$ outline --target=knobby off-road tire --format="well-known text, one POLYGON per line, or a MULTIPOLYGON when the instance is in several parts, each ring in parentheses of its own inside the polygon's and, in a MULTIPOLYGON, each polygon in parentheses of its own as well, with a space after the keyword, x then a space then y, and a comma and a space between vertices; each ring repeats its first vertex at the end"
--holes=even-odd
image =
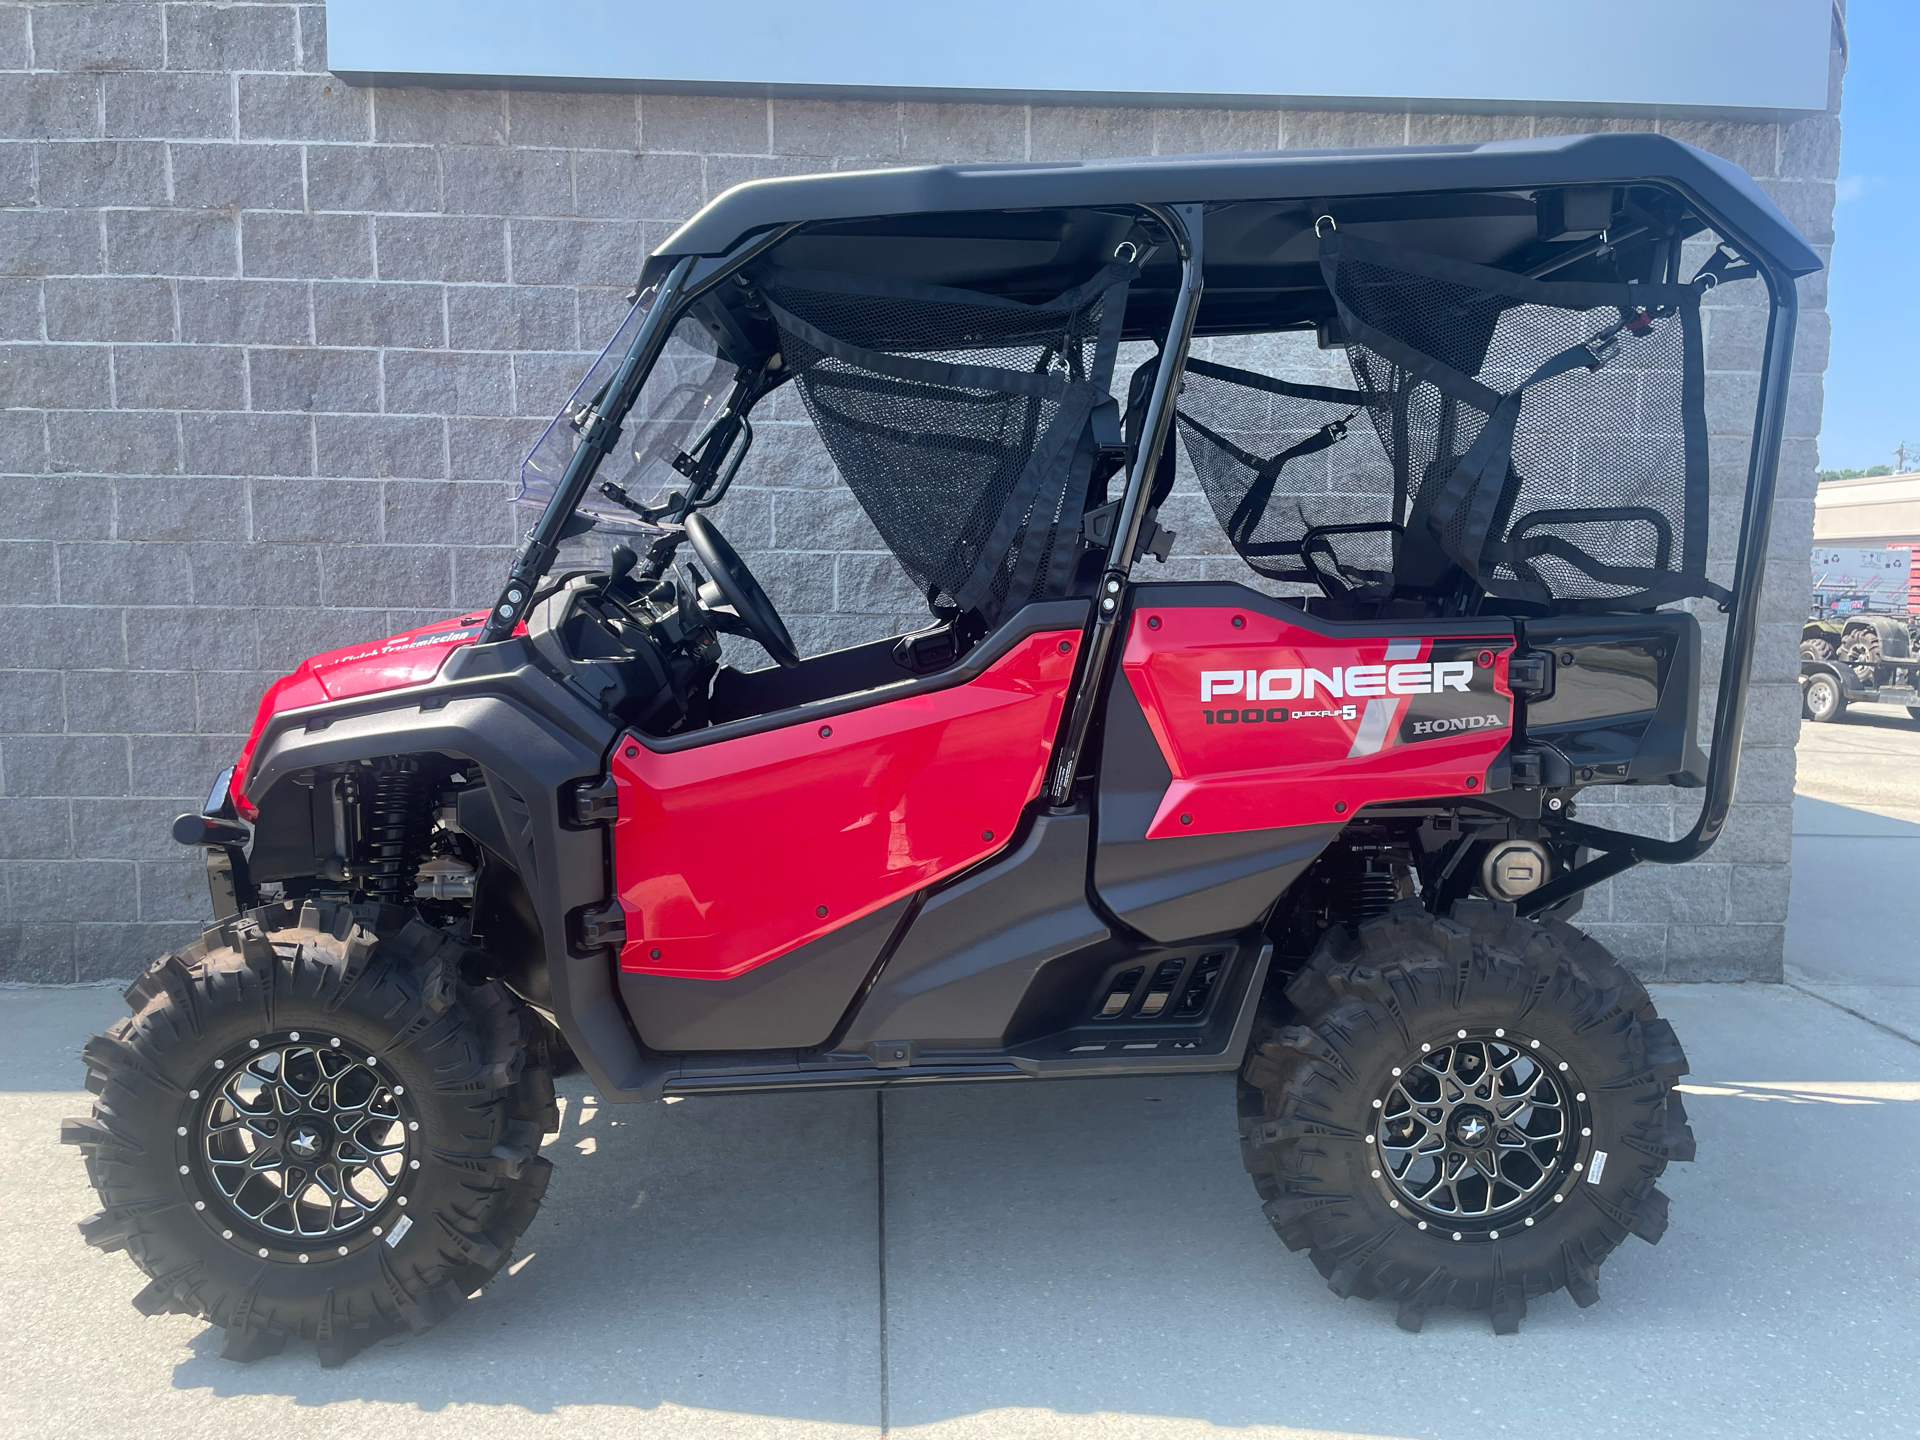
POLYGON ((1845 634, 1838 652, 1841 663, 1848 665, 1863 686, 1871 688, 1878 684, 1880 667, 1885 663, 1879 633, 1870 629, 1857 629, 1845 634))
POLYGON ((1835 646, 1831 640, 1823 638, 1805 639, 1799 645, 1799 653, 1802 658, 1819 661, 1830 660, 1834 654, 1835 646))
POLYGON ((1397 1301, 1399 1326, 1417 1332, 1430 1308, 1445 1306, 1489 1312, 1496 1333, 1516 1332, 1529 1300, 1565 1288, 1582 1308, 1598 1300, 1597 1268, 1630 1233, 1655 1244, 1667 1226, 1667 1199, 1655 1184, 1670 1160, 1692 1160, 1695 1144, 1674 1084, 1688 1067, 1669 1023, 1657 1018, 1645 990, 1600 944, 1561 921, 1519 921, 1512 905, 1466 900, 1443 920, 1403 900, 1354 934, 1335 926, 1285 992, 1294 1014, 1258 1027, 1240 1082, 1241 1147, 1270 1221, 1290 1250, 1305 1249, 1336 1295, 1397 1301), (1417 1149, 1388 1150, 1427 1123, 1410 1117, 1409 1097, 1427 1097, 1448 1126, 1525 1140, 1509 1124, 1563 1137, 1530 1141, 1531 1168, 1501 1154, 1494 1162, 1519 1178, 1483 1187, 1477 1217, 1468 1170, 1456 1190, 1437 1185, 1418 1201, 1417 1149), (1482 1111, 1471 1083, 1443 1105, 1444 1087, 1478 1071, 1492 1097, 1482 1111), (1523 1111, 1510 1100, 1530 1083, 1535 1106, 1523 1111))
POLYGON ((538 1207, 552 1167, 534 1152, 558 1122, 550 1073, 528 1057, 529 1025, 525 1009, 496 983, 462 978, 467 949, 399 907, 312 901, 262 907, 207 931, 197 942, 158 961, 125 992, 133 1013, 84 1046, 93 1116, 63 1123, 62 1139, 80 1146, 103 1208, 79 1223, 90 1245, 125 1252, 152 1280, 132 1302, 145 1314, 191 1313, 226 1329, 224 1356, 245 1361, 278 1352, 290 1338, 316 1341, 323 1365, 338 1365, 367 1344, 402 1330, 422 1331, 447 1316, 499 1271, 538 1207))

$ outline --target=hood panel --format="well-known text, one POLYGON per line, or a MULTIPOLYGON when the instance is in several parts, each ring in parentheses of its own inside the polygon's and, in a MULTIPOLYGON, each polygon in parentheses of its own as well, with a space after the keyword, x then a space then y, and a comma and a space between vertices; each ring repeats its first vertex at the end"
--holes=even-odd
POLYGON ((422 627, 367 644, 348 647, 310 658, 294 673, 308 672, 330 699, 343 699, 400 688, 433 680, 452 651, 471 642, 479 635, 484 612, 422 627))
POLYGON ((252 753, 269 722, 280 712, 422 684, 434 679, 453 651, 476 640, 486 613, 478 612, 409 630, 381 640, 346 647, 311 657, 268 688, 261 700, 247 740, 235 764, 230 791, 238 811, 250 820, 257 812, 244 793, 252 753))

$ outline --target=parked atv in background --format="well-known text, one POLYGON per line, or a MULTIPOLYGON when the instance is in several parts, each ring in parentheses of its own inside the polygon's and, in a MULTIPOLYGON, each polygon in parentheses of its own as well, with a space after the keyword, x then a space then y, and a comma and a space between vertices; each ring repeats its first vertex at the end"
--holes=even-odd
POLYGON ((1815 616, 1804 625, 1800 649, 1803 717, 1821 724, 1839 720, 1851 703, 1877 703, 1905 706, 1913 717, 1920 720, 1920 649, 1916 649, 1916 625, 1911 616, 1857 612, 1841 616, 1815 616))
POLYGON ((1920 617, 1911 612, 1916 593, 1911 572, 1911 547, 1841 548, 1815 546, 1812 557, 1813 611, 1803 626, 1800 646, 1803 717, 1823 724, 1841 718, 1850 702, 1901 704, 1920 719, 1920 617))
POLYGON ((1657 1242, 1668 1223, 1660 1174, 1695 1148, 1676 1085, 1686 1058, 1638 980, 1571 922, 1585 888, 1640 863, 1694 859, 1726 825, 1737 768, 1795 327, 1795 281, 1819 262, 1757 186, 1725 162, 1648 133, 1473 146, 886 171, 752 182, 717 198, 647 259, 629 315, 525 464, 522 497, 542 508, 487 610, 308 660, 269 689, 238 760, 174 836, 205 853, 217 923, 128 988, 133 1013, 85 1046, 93 1114, 67 1123, 102 1202, 81 1230, 144 1272, 139 1308, 205 1316, 240 1360, 312 1340, 325 1363, 445 1316, 502 1268, 546 1188, 555 1074, 577 1065, 604 1101, 977 1081, 1237 1072, 1239 1147, 1271 1225, 1343 1295, 1388 1300, 1411 1331, 1437 1306, 1484 1311, 1503 1334, 1552 1291, 1594 1303, 1599 1265, 1630 1235, 1657 1242), (804 657, 721 524, 755 432, 806 422, 929 610, 908 633, 804 657), (1711 564, 1701 297, 1738 284, 1764 291, 1770 319, 1736 558, 1711 564), (1150 580, 1180 454, 1260 586, 1150 580), (1659 840, 1576 819, 1589 786, 1681 786, 1703 792, 1691 832, 1659 840), (1700 612, 1728 616, 1703 755, 1700 612), (722 637, 757 644, 765 665, 728 664, 722 637), (559 571, 561 547, 599 544, 602 560, 559 571), (1319 347, 1342 351, 1351 378, 1329 385, 1319 347))

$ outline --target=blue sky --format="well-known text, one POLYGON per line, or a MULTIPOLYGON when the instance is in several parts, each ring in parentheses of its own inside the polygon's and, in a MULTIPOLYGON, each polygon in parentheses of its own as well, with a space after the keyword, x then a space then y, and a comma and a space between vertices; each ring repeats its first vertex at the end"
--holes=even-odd
MULTIPOLYGON (((1821 463, 1824 468, 1860 468, 1893 461, 1892 451, 1899 442, 1920 447, 1920 69, 1920 5, 1913 0, 1852 0, 1848 7, 1850 58, 1842 110, 1843 138, 1829 306, 1833 324, 1832 353, 1826 378, 1821 463)), ((1920 449, 1909 448, 1909 467, 1920 466, 1920 449)))

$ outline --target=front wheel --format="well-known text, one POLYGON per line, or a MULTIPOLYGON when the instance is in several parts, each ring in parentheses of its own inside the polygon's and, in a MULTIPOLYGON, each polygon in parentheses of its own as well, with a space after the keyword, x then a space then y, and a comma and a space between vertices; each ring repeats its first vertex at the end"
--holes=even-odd
POLYGON ((1831 723, 1840 719, 1847 707, 1846 695, 1839 681, 1830 674, 1815 674, 1808 680, 1803 692, 1803 707, 1806 718, 1816 723, 1831 723))
POLYGON ((1581 1307, 1598 1300, 1597 1268, 1629 1234, 1657 1243, 1667 1225, 1667 1200, 1655 1183, 1671 1160, 1693 1159, 1694 1142, 1674 1083, 1688 1067, 1670 1026, 1656 1017, 1646 991, 1597 942, 1559 921, 1519 921, 1512 906, 1466 900, 1443 920, 1409 899, 1352 934, 1336 926, 1286 990, 1292 1024, 1264 1026, 1242 1072, 1240 1107, 1243 1152, 1270 1221, 1290 1250, 1306 1249, 1335 1294, 1397 1301, 1399 1325, 1416 1332, 1434 1306, 1486 1311, 1497 1334, 1516 1331, 1530 1300, 1566 1288, 1581 1307))
POLYGON ((371 1341, 441 1320, 501 1269, 543 1195, 551 1167, 534 1152, 558 1121, 549 1072, 528 1060, 528 1016, 497 983, 463 976, 464 947, 399 907, 311 901, 262 907, 222 924, 179 953, 162 958, 126 991, 133 1012, 83 1047, 95 1103, 91 1117, 63 1122, 62 1139, 80 1146, 103 1208, 79 1223, 84 1238, 100 1250, 124 1250, 151 1281, 133 1300, 142 1313, 192 1313, 226 1329, 225 1357, 245 1361, 278 1352, 290 1338, 316 1341, 323 1365, 337 1365, 371 1341))

